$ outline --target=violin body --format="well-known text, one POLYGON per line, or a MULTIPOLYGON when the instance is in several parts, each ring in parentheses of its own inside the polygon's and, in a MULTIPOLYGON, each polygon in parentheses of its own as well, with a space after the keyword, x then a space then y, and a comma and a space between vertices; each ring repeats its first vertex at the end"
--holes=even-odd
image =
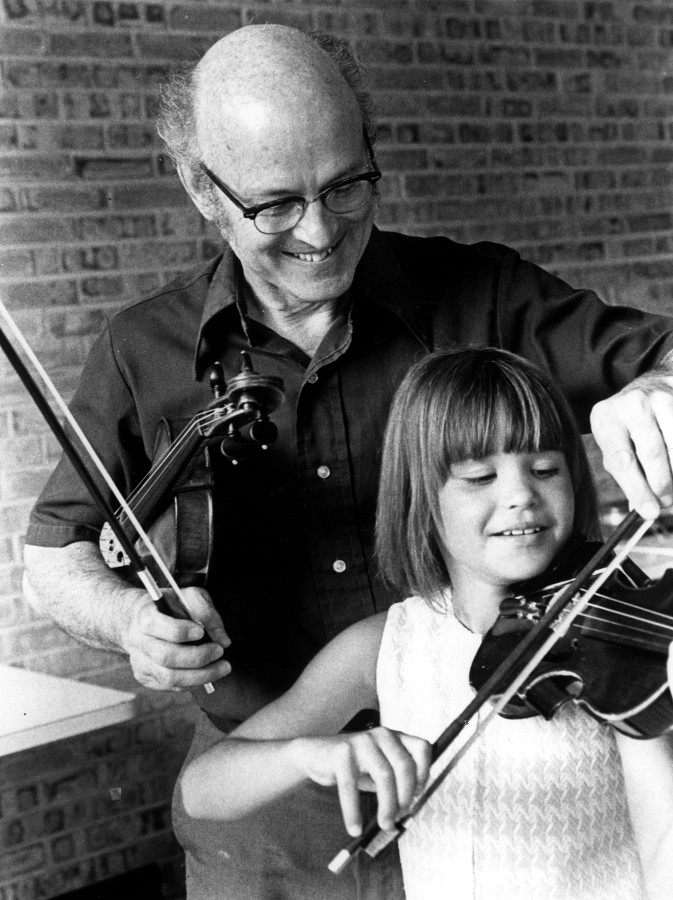
MULTIPOLYGON (((233 378, 226 389, 221 364, 214 364, 210 382, 215 398, 206 409, 187 422, 175 423, 162 420, 158 428, 150 471, 127 499, 128 505, 148 535, 179 586, 205 586, 213 550, 213 498, 214 478, 213 453, 219 453, 234 466, 251 454, 255 446, 265 448, 275 440, 277 430, 268 417, 283 401, 282 380, 273 376, 263 376, 253 372, 248 353, 244 353, 241 373, 233 378)), ((98 541, 102 556, 109 567, 133 578, 128 559, 110 525, 105 523, 98 541)), ((161 586, 166 587, 166 580, 142 541, 128 517, 121 511, 116 515, 119 524, 133 541, 144 563, 161 586)))
MULTIPOLYGON (((213 498, 214 482, 212 448, 207 444, 191 456, 169 491, 164 495, 163 502, 154 512, 149 530, 152 541, 180 587, 205 586, 213 550, 213 498)), ((172 446, 185 423, 162 420, 157 435, 154 459, 159 459, 172 446)), ((136 546, 143 560, 158 582, 162 581, 161 574, 139 538, 136 546)))
MULTIPOLYGON (((653 582, 630 560, 626 559, 609 578, 584 611, 572 623, 501 714, 513 718, 540 714, 549 719, 566 703, 575 702, 598 719, 633 737, 651 738, 673 729, 673 698, 669 689, 666 669, 668 648, 671 638, 670 618, 673 613, 673 570, 667 570, 659 581, 653 582)), ((484 638, 471 666, 470 683, 477 691, 546 611, 553 599, 600 547, 597 543, 579 542, 573 544, 543 575, 517 587, 501 604, 498 618, 484 638)))

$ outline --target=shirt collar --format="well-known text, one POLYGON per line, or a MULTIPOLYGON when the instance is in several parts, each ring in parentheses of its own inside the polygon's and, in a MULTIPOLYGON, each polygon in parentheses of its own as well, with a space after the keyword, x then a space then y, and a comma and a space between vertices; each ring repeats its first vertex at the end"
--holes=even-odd
POLYGON ((353 286, 355 296, 364 296, 369 301, 387 309, 400 319, 428 351, 432 348, 426 318, 422 315, 420 299, 417 288, 407 280, 385 232, 374 228, 370 239, 356 270, 353 286))
MULTIPOLYGON (((430 341, 415 290, 405 277, 384 232, 373 227, 370 239, 355 272, 352 294, 356 298, 365 298, 369 301, 385 308, 400 319, 426 348, 430 350, 430 341)), ((237 314, 243 332, 247 333, 244 311, 242 276, 240 264, 230 247, 226 246, 219 262, 215 266, 207 293, 200 324, 194 363, 196 378, 200 377, 204 368, 212 359, 210 334, 215 319, 228 309, 232 309, 232 314, 237 314)))

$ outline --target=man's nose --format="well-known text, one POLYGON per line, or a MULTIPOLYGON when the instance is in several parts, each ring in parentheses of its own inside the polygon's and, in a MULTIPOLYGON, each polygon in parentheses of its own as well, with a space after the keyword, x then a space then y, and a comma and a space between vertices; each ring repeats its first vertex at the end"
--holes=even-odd
POLYGON ((329 211, 320 200, 320 198, 307 203, 302 218, 292 231, 294 237, 307 243, 318 250, 324 250, 331 246, 338 227, 337 216, 329 211))

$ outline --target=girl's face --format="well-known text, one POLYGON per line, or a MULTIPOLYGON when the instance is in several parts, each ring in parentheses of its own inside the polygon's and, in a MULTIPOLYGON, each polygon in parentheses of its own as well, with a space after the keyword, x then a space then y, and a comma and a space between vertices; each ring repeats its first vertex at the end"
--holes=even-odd
POLYGON ((453 465, 447 481, 439 494, 446 562, 454 592, 469 600, 471 591, 505 596, 508 585, 542 573, 571 534, 574 515, 574 494, 565 455, 559 451, 496 453, 479 460, 469 460, 453 465))

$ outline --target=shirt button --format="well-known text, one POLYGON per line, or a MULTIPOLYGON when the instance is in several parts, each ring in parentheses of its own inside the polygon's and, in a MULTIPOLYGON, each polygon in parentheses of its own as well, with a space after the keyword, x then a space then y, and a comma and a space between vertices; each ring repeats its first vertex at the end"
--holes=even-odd
POLYGON ((333 562, 332 567, 335 572, 341 574, 346 570, 346 564, 342 559, 338 559, 333 562))
POLYGON ((318 466, 317 472, 318 476, 322 479, 326 479, 330 476, 331 472, 329 467, 325 465, 318 466))
POLYGON ((315 384, 318 380, 318 375, 314 373, 308 377, 307 381, 311 384, 315 384))

